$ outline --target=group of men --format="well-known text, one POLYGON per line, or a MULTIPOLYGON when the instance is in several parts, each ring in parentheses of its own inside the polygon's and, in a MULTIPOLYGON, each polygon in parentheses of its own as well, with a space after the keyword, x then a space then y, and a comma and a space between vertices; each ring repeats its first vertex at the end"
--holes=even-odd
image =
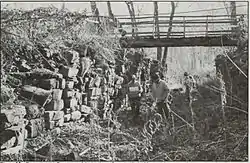
MULTIPOLYGON (((132 109, 133 119, 136 120, 139 118, 141 101, 142 96, 145 96, 147 92, 150 92, 152 101, 153 101, 153 106, 155 106, 157 112, 166 118, 169 117, 169 107, 168 107, 171 95, 167 83, 164 79, 163 74, 159 71, 151 72, 150 74, 150 61, 145 61, 141 67, 139 75, 137 74, 139 73, 133 74, 131 76, 131 80, 127 81, 123 86, 125 95, 123 98, 126 96, 128 97, 128 103, 132 109), (150 90, 147 90, 148 88, 147 84, 148 80, 150 84, 149 89, 150 90)), ((184 85, 186 89, 187 99, 188 101, 192 100, 192 92, 195 88, 196 87, 196 83, 192 75, 191 75, 186 72, 184 74, 184 85)), ((127 74, 129 74, 129 71, 127 71, 127 74)))

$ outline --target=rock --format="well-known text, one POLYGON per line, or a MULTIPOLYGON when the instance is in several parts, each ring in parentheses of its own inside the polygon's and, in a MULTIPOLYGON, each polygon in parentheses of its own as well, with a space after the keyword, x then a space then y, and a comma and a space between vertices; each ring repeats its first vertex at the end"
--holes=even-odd
POLYGON ((66 84, 66 88, 71 89, 75 88, 74 87, 74 81, 67 81, 66 84))
POLYGON ((64 113, 66 114, 70 114, 71 112, 71 108, 64 108, 64 113))
POLYGON ((71 64, 74 63, 79 63, 79 53, 75 51, 71 50, 69 51, 64 52, 64 54, 63 54, 67 60, 69 64, 70 62, 71 64))
POLYGON ((64 117, 59 120, 55 121, 55 127, 62 127, 64 124, 64 117))
POLYGON ((66 80, 62 78, 63 79, 59 79, 58 82, 59 85, 58 86, 59 89, 65 89, 66 85, 66 80))
POLYGON ((82 93, 82 99, 81 97, 82 101, 82 105, 87 105, 87 94, 86 93, 82 93))
POLYGON ((61 98, 60 100, 53 100, 49 103, 45 105, 45 110, 48 111, 59 111, 63 109, 64 107, 64 102, 61 98))
POLYGON ((61 132, 61 129, 57 127, 57 128, 52 129, 50 132, 51 134, 55 136, 59 136, 61 132))
POLYGON ((81 105, 80 107, 80 111, 83 113, 92 114, 93 112, 91 108, 91 107, 85 105, 81 105))
POLYGON ((42 79, 41 81, 40 79, 39 86, 40 87, 47 90, 53 89, 57 88, 58 82, 58 80, 56 79, 42 79))
POLYGON ((56 128, 55 127, 55 123, 57 122, 53 121, 45 121, 45 128, 49 130, 50 129, 56 128))
POLYGON ((26 85, 24 86, 23 86, 20 92, 20 96, 25 98, 30 99, 33 101, 37 102, 39 105, 43 105, 48 97, 52 92, 52 90, 47 90, 40 88, 32 86, 26 85))
POLYGON ((26 127, 26 128, 28 132, 28 138, 33 138, 38 136, 40 132, 41 133, 42 132, 44 128, 44 124, 43 119, 31 119, 26 127))
POLYGON ((54 89, 52 93, 52 99, 56 100, 60 100, 62 98, 63 90, 59 89, 54 89))
POLYGON ((15 125, 17 125, 23 122, 24 117, 26 114, 26 110, 24 106, 20 105, 11 105, 6 108, 2 108, 1 110, 0 117, 0 129, 2 130, 8 127, 15 125))
POLYGON ((76 76, 79 70, 75 68, 63 66, 59 69, 59 73, 60 73, 65 77, 69 77, 70 78, 76 76))
POLYGON ((62 119, 64 116, 64 112, 62 111, 45 111, 44 118, 46 121, 56 121, 62 119))
POLYGON ((6 149, 8 149, 15 146, 16 144, 17 146, 17 139, 16 132, 12 130, 5 130, 1 132, 0 135, 0 144, 1 150, 6 149))
POLYGON ((101 93, 101 88, 93 87, 94 88, 89 88, 89 92, 87 93, 89 93, 89 97, 96 96, 100 96, 102 92, 101 93))
POLYGON ((77 100, 80 105, 82 104, 82 93, 81 93, 78 91, 76 91, 75 96, 77 100))
POLYGON ((93 101, 89 101, 89 106, 92 108, 97 108, 98 106, 98 102, 95 100, 91 100, 93 101))
POLYGON ((68 108, 72 108, 76 106, 77 106, 77 102, 76 98, 69 98, 71 99, 66 99, 65 102, 65 107, 68 108))
POLYGON ((64 122, 69 122, 71 119, 71 114, 68 114, 64 115, 64 122))
POLYGON ((63 99, 66 99, 71 98, 75 96, 75 91, 73 90, 68 89, 64 89, 63 92, 63 99))
POLYGON ((78 120, 81 118, 81 112, 79 111, 75 111, 71 113, 71 120, 75 120, 73 121, 78 120))

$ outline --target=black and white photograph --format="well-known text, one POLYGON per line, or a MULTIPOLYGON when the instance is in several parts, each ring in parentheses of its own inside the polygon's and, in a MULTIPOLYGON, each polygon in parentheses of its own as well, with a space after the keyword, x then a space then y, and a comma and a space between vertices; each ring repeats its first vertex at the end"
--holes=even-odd
POLYGON ((249 162, 249 115, 248 111, 249 25, 249 1, 243 1, 113 1, 106 1, 1 1, 1 56, 0 141, 0 161, 29 162, 38 161, 53 162, 125 162, 166 162, 179 161, 183 162, 202 161, 249 162))

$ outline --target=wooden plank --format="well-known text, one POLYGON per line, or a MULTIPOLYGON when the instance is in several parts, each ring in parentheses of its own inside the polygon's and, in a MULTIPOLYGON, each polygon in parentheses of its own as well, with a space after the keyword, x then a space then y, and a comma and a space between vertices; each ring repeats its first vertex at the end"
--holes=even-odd
POLYGON ((179 38, 167 38, 153 39, 155 38, 131 39, 127 38, 127 46, 123 48, 141 48, 146 47, 144 48, 161 47, 166 47, 164 46, 173 47, 179 47, 198 46, 222 46, 221 43, 222 42, 223 42, 223 46, 237 46, 237 40, 232 40, 229 38, 225 36, 220 37, 221 36, 216 37, 199 37, 179 38))
MULTIPOLYGON (((214 31, 208 31, 204 30, 206 31, 187 31, 184 33, 202 33, 200 32, 205 33, 207 32, 208 33, 229 33, 229 34, 233 31, 231 30, 214 31)), ((138 35, 143 34, 152 34, 152 32, 138 32, 138 35)), ((179 33, 183 34, 183 31, 179 32, 180 31, 174 31, 170 33, 176 34, 179 33)), ((160 34, 167 34, 167 32, 160 32, 160 34)), ((133 33, 129 32, 126 34, 129 35, 133 33)))
MULTIPOLYGON (((234 21, 228 20, 224 20, 226 21, 207 21, 209 22, 205 21, 186 21, 186 24, 207 24, 205 23, 214 24, 221 24, 226 23, 230 24, 234 21)), ((143 24, 154 24, 154 21, 140 21, 140 22, 133 23, 136 24, 138 25, 143 24)), ((131 22, 120 22, 121 25, 130 25, 134 24, 131 22)), ((159 24, 167 24, 170 22, 168 21, 159 21, 159 24)), ((181 21, 173 21, 173 24, 183 24, 183 22, 181 21)))
MULTIPOLYGON (((184 16, 180 16, 176 15, 175 18, 180 18, 185 17, 189 18, 190 16, 190 18, 205 17, 212 17, 210 18, 219 17, 227 17, 227 19, 229 15, 196 15, 184 16)), ((151 16, 140 16, 134 17, 137 19, 144 19, 155 18, 153 15, 151 16)), ((130 17, 117 17, 117 19, 126 20, 126 19, 130 19, 130 17)), ((165 15, 159 15, 159 18, 168 18, 171 16, 165 15)), ((239 14, 235 16, 240 16, 240 14, 239 14)), ((245 13, 244 15, 246 15, 245 13)))

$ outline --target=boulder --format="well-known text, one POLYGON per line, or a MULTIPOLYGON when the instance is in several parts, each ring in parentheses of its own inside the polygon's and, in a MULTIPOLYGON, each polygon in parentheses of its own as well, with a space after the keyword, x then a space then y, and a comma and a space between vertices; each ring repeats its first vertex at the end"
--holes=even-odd
POLYGON ((75 88, 74 87, 74 81, 66 81, 66 88, 71 89, 75 88))
POLYGON ((91 107, 85 105, 81 105, 80 107, 80 111, 83 113, 90 114, 94 113, 93 112, 91 107))
POLYGON ((25 117, 28 119, 33 119, 41 117, 41 116, 43 113, 43 108, 40 108, 37 104, 34 104, 30 105, 26 107, 26 111, 27 113, 25 117))
POLYGON ((75 111, 71 113, 71 120, 76 121, 74 120, 79 120, 81 117, 82 116, 80 111, 75 111))

